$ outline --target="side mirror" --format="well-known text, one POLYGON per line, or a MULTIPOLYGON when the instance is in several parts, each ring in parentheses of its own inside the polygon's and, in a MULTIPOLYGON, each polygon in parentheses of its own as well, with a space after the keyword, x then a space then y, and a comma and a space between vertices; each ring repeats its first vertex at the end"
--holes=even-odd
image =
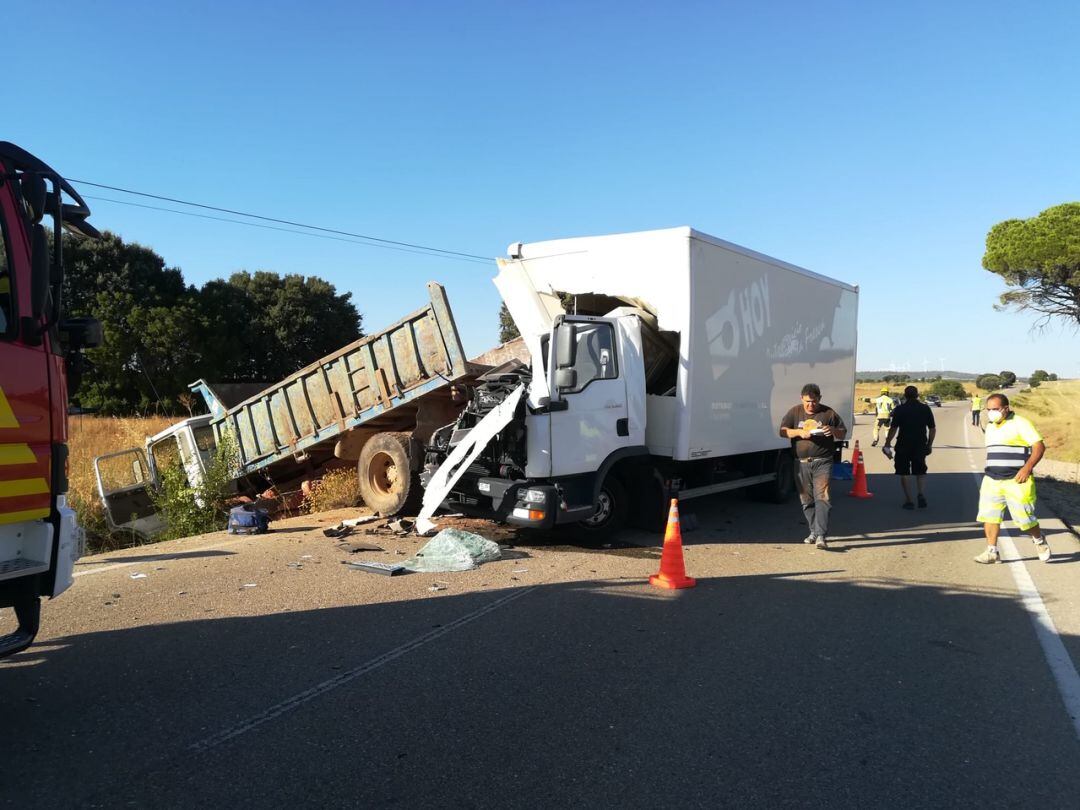
POLYGON ((22 196, 29 209, 29 213, 32 223, 37 224, 42 220, 45 212, 47 196, 47 190, 44 178, 37 174, 27 173, 21 176, 19 185, 22 196))
POLYGON ((100 321, 91 317, 74 317, 61 321, 60 330, 69 349, 76 352, 85 349, 92 349, 101 346, 103 342, 103 331, 100 321))
POLYGON ((41 224, 33 225, 31 244, 31 301, 32 317, 36 320, 44 315, 47 303, 50 286, 50 269, 48 253, 48 246, 45 229, 41 224))
POLYGON ((555 383, 558 390, 561 391, 576 387, 576 382, 577 374, 575 369, 571 368, 558 368, 555 374, 555 383))
POLYGON ((563 322, 558 329, 556 335, 556 369, 566 369, 573 366, 575 362, 576 346, 576 324, 563 322))

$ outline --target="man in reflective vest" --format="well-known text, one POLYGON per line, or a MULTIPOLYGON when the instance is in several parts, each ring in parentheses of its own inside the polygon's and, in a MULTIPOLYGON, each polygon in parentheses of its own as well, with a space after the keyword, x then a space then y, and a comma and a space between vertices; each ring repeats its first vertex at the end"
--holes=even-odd
POLYGON ((978 394, 973 394, 971 401, 971 411, 972 425, 979 427, 980 423, 982 404, 982 400, 978 394))
POLYGON ((1010 410, 1008 396, 994 393, 986 399, 988 422, 985 432, 986 462, 980 493, 977 521, 983 523, 987 545, 986 550, 974 558, 977 563, 990 564, 1001 562, 997 544, 1003 514, 1007 505, 1012 520, 1020 531, 1032 537, 1040 560, 1046 563, 1051 557, 1050 547, 1042 536, 1035 514, 1036 492, 1032 471, 1045 452, 1044 441, 1032 422, 1010 410))
POLYGON ((878 444, 880 432, 882 427, 889 427, 892 411, 894 407, 894 403, 888 388, 881 388, 881 395, 874 402, 876 413, 876 420, 872 436, 872 447, 878 444))

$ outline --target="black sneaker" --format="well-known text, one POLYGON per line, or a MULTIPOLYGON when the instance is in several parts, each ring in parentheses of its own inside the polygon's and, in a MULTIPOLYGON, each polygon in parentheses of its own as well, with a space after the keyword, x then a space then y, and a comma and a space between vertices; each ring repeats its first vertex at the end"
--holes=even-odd
POLYGON ((910 500, 902 504, 902 508, 906 510, 914 510, 915 506, 910 500))
POLYGON ((924 496, 920 494, 917 500, 917 504, 919 508, 927 508, 927 502, 924 496))

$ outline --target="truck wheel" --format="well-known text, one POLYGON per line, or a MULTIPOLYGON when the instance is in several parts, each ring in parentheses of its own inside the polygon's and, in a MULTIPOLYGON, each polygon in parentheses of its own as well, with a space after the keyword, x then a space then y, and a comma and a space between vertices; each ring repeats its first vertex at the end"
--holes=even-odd
POLYGON ((578 524, 592 541, 605 540, 617 534, 625 525, 629 507, 627 491, 618 478, 609 475, 602 484, 597 500, 597 512, 591 517, 578 524))
POLYGON ((789 452, 781 451, 778 455, 776 462, 776 478, 771 481, 752 487, 750 491, 751 496, 758 500, 779 504, 788 502, 795 491, 794 472, 794 460, 789 452))
POLYGON ((419 506, 424 493, 418 477, 412 470, 409 451, 410 437, 409 433, 380 433, 370 438, 363 446, 358 463, 358 474, 360 493, 365 504, 381 515, 392 515, 401 512, 413 513, 419 506))

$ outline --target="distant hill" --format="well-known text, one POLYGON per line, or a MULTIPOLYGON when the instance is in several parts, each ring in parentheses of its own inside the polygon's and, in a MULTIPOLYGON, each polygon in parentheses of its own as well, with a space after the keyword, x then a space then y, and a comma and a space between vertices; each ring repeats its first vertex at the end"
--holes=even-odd
POLYGON ((944 379, 949 379, 963 381, 973 381, 980 375, 976 373, 961 372, 950 370, 899 371, 891 370, 867 371, 857 371, 856 376, 858 381, 879 380, 886 375, 906 374, 910 380, 925 379, 933 379, 940 375, 944 379))

